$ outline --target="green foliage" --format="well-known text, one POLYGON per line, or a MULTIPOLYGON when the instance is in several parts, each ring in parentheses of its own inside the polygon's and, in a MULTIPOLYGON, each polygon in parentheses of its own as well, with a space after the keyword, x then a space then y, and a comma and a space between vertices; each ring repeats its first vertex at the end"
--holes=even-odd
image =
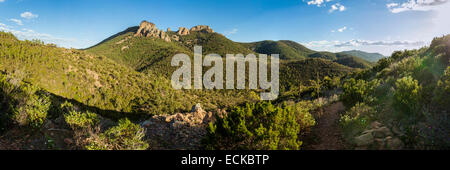
POLYGON ((42 90, 37 87, 30 84, 17 79, 12 78, 8 78, 8 76, 0 73, 0 95, 2 99, 0 109, 6 113, 2 115, 2 119, 3 124, 7 119, 13 120, 13 122, 23 126, 29 126, 33 128, 38 128, 43 125, 47 117, 48 112, 50 108, 51 104, 48 94, 44 93, 42 90))
MULTIPOLYGON (((110 110, 127 113, 151 114, 172 113, 178 110, 189 110, 193 103, 185 102, 188 101, 196 102, 186 98, 182 92, 172 89, 169 80, 151 73, 141 73, 119 64, 107 58, 90 54, 86 52, 72 49, 64 49, 42 44, 38 42, 24 41, 19 41, 13 36, 7 33, 0 32, 0 69, 10 74, 20 72, 22 75, 14 77, 21 77, 35 86, 46 90, 51 93, 69 99, 73 99, 88 106, 96 107, 103 110, 110 110)), ((109 117, 121 117, 116 115, 112 115, 109 117)))
POLYGON ((73 110, 68 113, 64 115, 65 119, 65 120, 73 129, 82 128, 87 128, 94 127, 99 123, 99 119, 97 115, 98 114, 90 113, 92 112, 81 113, 73 110))
POLYGON ((444 74, 439 81, 438 80, 436 91, 435 89, 434 96, 435 96, 433 99, 434 102, 439 103, 444 106, 450 103, 450 98, 447 96, 450 96, 450 65, 446 70, 444 74))
POLYGON ((419 109, 419 104, 421 88, 419 85, 418 81, 409 76, 408 77, 404 77, 398 80, 397 80, 395 84, 396 88, 394 95, 394 104, 395 106, 408 114, 418 113, 420 108, 419 109))
POLYGON ((322 59, 305 59, 307 60, 293 61, 282 61, 280 64, 280 87, 281 91, 288 91, 294 88, 298 88, 300 84, 301 85, 310 85, 310 80, 322 79, 326 76, 334 78, 339 78, 353 71, 353 69, 333 62, 328 60, 322 59))
POLYGON ((373 117, 376 112, 373 108, 364 103, 357 103, 357 104, 344 114, 341 116, 340 123, 342 127, 344 137, 348 140, 350 141, 357 135, 364 131, 368 126, 371 119, 371 117, 373 117))
POLYGON ((97 137, 96 136, 97 140, 92 140, 92 139, 96 137, 91 137, 91 141, 86 147, 89 150, 145 150, 150 146, 143 139, 145 135, 145 131, 143 128, 127 119, 120 119, 118 125, 111 128, 97 137))
POLYGON ((370 68, 373 64, 361 58, 351 55, 343 53, 320 52, 319 52, 315 52, 317 53, 313 53, 308 56, 310 58, 318 58, 327 59, 346 66, 353 68, 362 68, 360 69, 370 68))
POLYGON ((299 150, 302 143, 298 137, 302 129, 315 123, 312 118, 306 110, 296 107, 289 107, 285 105, 283 108, 272 105, 271 103, 263 102, 264 103, 248 104, 244 107, 238 107, 233 109, 229 114, 222 118, 218 117, 216 122, 210 124, 205 142, 206 148, 211 149, 238 149, 261 150, 299 150), (303 120, 305 121, 300 123, 296 120, 303 120))
POLYGON ((360 102, 371 102, 372 99, 371 96, 378 86, 380 85, 381 81, 377 79, 371 80, 373 81, 368 82, 364 80, 356 80, 352 78, 347 80, 346 81, 342 86, 343 92, 340 97, 341 99, 347 107, 351 107, 360 102))

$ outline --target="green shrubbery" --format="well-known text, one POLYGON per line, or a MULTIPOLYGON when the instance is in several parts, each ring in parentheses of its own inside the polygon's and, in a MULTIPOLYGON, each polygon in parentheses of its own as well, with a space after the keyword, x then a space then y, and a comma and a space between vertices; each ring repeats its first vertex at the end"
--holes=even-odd
POLYGON ((22 80, 8 78, 7 75, 0 74, 0 95, 2 99, 1 107, 0 109, 6 113, 2 115, 3 123, 8 120, 12 120, 13 122, 22 126, 29 126, 34 128, 38 128, 42 126, 45 121, 47 117, 48 112, 50 108, 51 104, 48 94, 47 94, 35 86, 21 81, 22 80))
POLYGON ((341 118, 340 122, 343 129, 343 134, 346 139, 351 141, 353 137, 359 134, 365 130, 368 126, 372 118, 376 113, 376 112, 373 108, 369 106, 364 103, 357 103, 357 104, 344 114, 341 117, 341 118))
POLYGON ((372 102, 373 98, 372 96, 371 96, 381 83, 381 81, 377 79, 375 79, 369 82, 366 81, 361 79, 357 80, 351 78, 344 83, 342 87, 343 91, 343 92, 340 97, 346 106, 350 108, 359 102, 372 102))
POLYGON ((85 149, 92 150, 144 150, 148 148, 149 144, 144 141, 143 139, 145 135, 145 131, 143 128, 127 119, 121 119, 117 125, 98 135, 94 135, 88 138, 88 143, 85 149))
POLYGON ((95 127, 95 125, 97 125, 99 121, 97 114, 91 113, 90 112, 82 113, 73 110, 66 114, 64 115, 66 123, 68 123, 73 129, 80 128, 84 128, 95 127))
POLYGON ((145 131, 143 128, 127 119, 123 119, 119 120, 118 125, 110 128, 103 132, 100 127, 101 118, 97 114, 89 112, 82 112, 76 111, 75 107, 70 103, 67 102, 61 105, 62 110, 68 112, 64 115, 66 123, 71 127, 74 132, 74 136, 77 142, 77 145, 83 149, 94 150, 144 150, 148 148, 148 144, 143 139, 145 135, 145 131))
POLYGON ((417 113, 420 111, 419 104, 421 88, 418 83, 418 81, 413 79, 412 77, 408 76, 397 80, 395 84, 396 88, 394 95, 394 106, 395 106, 402 111, 409 114, 417 113))
POLYGON ((312 118, 306 110, 297 107, 293 107, 285 105, 282 107, 275 106, 270 103, 262 102, 264 103, 248 104, 244 107, 238 107, 233 109, 229 114, 222 118, 218 117, 216 122, 210 124, 205 142, 207 149, 237 149, 260 150, 299 150, 303 142, 299 139, 299 135, 302 129, 315 123, 312 118), (301 122, 297 120, 309 119, 309 121, 301 122))

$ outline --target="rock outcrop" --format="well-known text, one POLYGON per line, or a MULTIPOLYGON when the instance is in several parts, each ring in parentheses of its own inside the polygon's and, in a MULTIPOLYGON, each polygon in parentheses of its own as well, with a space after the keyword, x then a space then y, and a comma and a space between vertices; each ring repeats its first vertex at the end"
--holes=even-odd
POLYGON ((183 27, 180 27, 178 31, 176 32, 178 35, 182 35, 182 36, 190 34, 190 32, 187 28, 183 27))
POLYGON ((356 149, 370 149, 387 150, 385 149, 392 150, 400 150, 404 148, 404 143, 398 138, 403 136, 400 134, 395 133, 395 134, 387 127, 378 122, 373 122, 370 127, 371 129, 364 131, 361 135, 354 138, 354 141, 357 147, 356 149))
POLYGON ((196 104, 198 105, 193 106, 191 113, 179 113, 172 115, 157 115, 141 123, 141 126, 146 129, 147 136, 153 149, 200 149, 201 141, 206 134, 206 126, 208 126, 210 122, 215 122, 215 115, 222 117, 227 113, 223 110, 218 110, 215 112, 207 112, 203 110, 200 104, 196 104))
POLYGON ((210 33, 214 33, 214 29, 213 31, 209 26, 203 25, 197 25, 199 26, 195 26, 190 29, 190 32, 196 32, 194 31, 201 32, 210 33))
POLYGON ((171 39, 167 33, 163 31, 158 29, 153 23, 147 21, 143 21, 140 25, 139 29, 138 30, 135 34, 134 36, 137 37, 152 37, 161 39, 170 43, 171 39))

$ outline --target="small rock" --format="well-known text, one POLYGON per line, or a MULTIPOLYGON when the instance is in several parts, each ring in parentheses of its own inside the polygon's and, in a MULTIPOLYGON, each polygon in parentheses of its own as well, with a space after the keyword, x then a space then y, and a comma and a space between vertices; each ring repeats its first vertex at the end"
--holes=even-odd
POLYGON ((381 122, 375 121, 372 123, 370 124, 372 125, 370 125, 372 129, 376 129, 381 128, 379 127, 383 124, 379 123, 381 122))
POLYGON ((192 107, 191 112, 196 112, 203 111, 203 110, 200 103, 196 104, 196 105, 192 107))
POLYGON ((146 121, 144 121, 141 125, 144 127, 149 127, 154 124, 153 123, 153 122, 148 120, 146 121))
POLYGON ((387 147, 388 149, 397 150, 403 149, 404 145, 402 141, 398 138, 393 138, 388 140, 387 141, 387 147))
POLYGON ((65 138, 64 141, 67 145, 69 145, 73 144, 73 140, 69 138, 65 138))
POLYGON ((392 134, 390 130, 388 130, 390 129, 386 127, 382 127, 373 131, 373 135, 377 138, 383 138, 387 136, 392 136, 392 134))

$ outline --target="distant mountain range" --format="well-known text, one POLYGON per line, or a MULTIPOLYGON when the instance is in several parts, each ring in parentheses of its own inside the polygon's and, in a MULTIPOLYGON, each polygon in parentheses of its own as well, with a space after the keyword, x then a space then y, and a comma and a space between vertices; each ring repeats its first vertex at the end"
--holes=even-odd
POLYGON ((387 57, 379 53, 370 53, 358 50, 352 50, 350 51, 346 51, 340 52, 342 54, 346 54, 355 56, 371 62, 376 62, 383 58, 385 58, 387 57))

